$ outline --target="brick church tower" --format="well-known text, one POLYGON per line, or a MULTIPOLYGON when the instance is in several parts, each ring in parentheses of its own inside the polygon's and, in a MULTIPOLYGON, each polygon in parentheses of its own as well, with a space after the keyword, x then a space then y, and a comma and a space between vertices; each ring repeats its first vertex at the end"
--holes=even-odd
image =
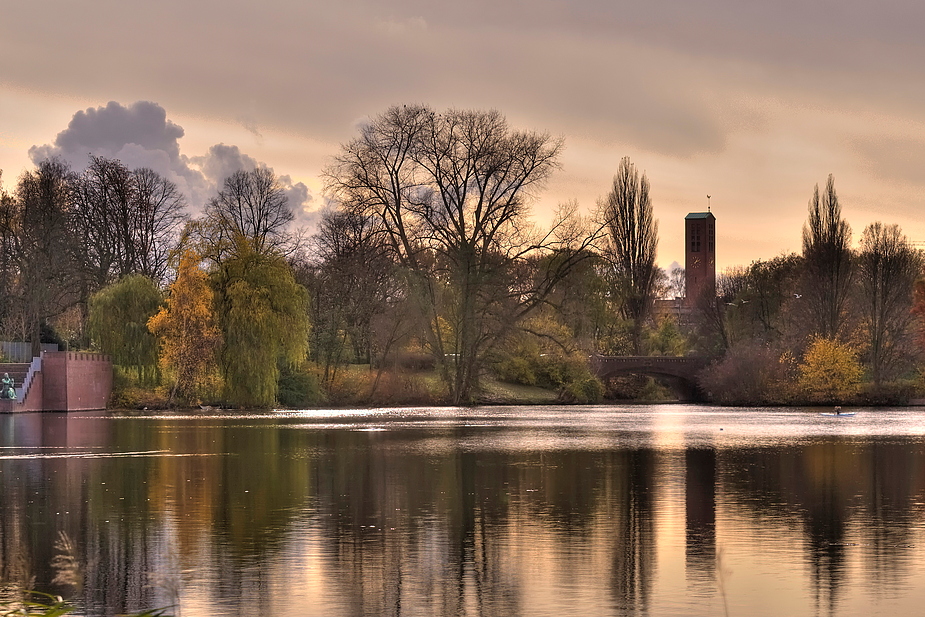
POLYGON ((715 261, 715 218, 713 214, 709 212, 689 213, 685 218, 685 267, 686 305, 693 308, 703 294, 715 295, 716 282, 715 261))

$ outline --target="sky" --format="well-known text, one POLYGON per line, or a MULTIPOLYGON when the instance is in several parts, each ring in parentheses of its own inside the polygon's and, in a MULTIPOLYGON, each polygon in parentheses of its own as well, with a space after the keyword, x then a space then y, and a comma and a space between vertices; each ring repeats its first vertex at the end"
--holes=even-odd
POLYGON ((801 232, 814 186, 833 174, 842 209, 858 240, 865 226, 875 221, 898 224, 912 241, 925 241, 925 3, 918 0, 779 0, 770 3, 745 0, 469 0, 459 3, 428 0, 247 1, 163 0, 7 0, 0 15, 0 166, 7 189, 40 158, 58 154, 80 169, 90 153, 119 158, 130 167, 149 166, 175 182, 196 210, 233 170, 263 163, 282 178, 300 223, 312 225, 325 201, 319 172, 362 123, 396 104, 423 103, 435 108, 498 109, 513 128, 546 132, 566 141, 560 167, 532 206, 537 222, 547 221, 558 204, 574 200, 587 212, 607 193, 620 160, 627 155, 648 178, 659 228, 659 265, 683 264, 683 216, 710 208, 717 219, 717 262, 720 269, 801 250, 801 232))

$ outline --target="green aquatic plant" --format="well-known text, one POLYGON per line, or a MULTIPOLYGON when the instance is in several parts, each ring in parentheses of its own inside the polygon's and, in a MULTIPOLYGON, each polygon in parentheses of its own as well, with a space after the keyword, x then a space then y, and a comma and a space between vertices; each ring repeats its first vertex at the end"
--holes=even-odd
MULTIPOLYGON (((25 599, 16 602, 0 604, 0 617, 57 617, 72 613, 76 607, 59 596, 33 591, 23 591, 23 597, 32 599, 25 599)), ((153 609, 141 612, 125 614, 117 617, 174 617, 167 611, 169 607, 158 609, 153 609)))

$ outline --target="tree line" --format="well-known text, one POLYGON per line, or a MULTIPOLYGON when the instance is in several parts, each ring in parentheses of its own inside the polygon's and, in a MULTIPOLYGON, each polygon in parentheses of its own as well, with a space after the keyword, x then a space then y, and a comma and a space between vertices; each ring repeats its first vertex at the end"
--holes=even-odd
POLYGON ((809 201, 807 219, 802 230, 802 253, 783 254, 771 260, 757 260, 748 266, 728 269, 718 279, 716 297, 700 303, 706 333, 713 341, 715 353, 723 357, 705 377, 705 384, 717 400, 732 402, 837 402, 841 401, 898 402, 920 390, 922 354, 922 316, 925 309, 925 291, 922 280, 925 264, 923 254, 902 232, 898 225, 875 222, 865 226, 856 249, 852 243, 852 228, 843 216, 832 174, 821 192, 817 184, 809 201))
POLYGON ((679 321, 668 298, 683 295, 683 272, 664 273, 655 263, 659 232, 646 176, 624 157, 609 189, 588 216, 573 202, 561 205, 548 227, 534 224, 528 208, 558 165, 563 141, 544 133, 513 130, 499 111, 435 110, 423 105, 394 106, 365 125, 330 161, 323 173, 331 203, 312 237, 293 227, 294 215, 275 174, 264 166, 233 173, 195 219, 175 185, 150 169, 129 169, 119 161, 93 156, 81 173, 52 158, 21 175, 11 192, 0 191, 0 336, 32 342, 35 353, 42 341, 108 352, 130 382, 158 391, 171 403, 217 402, 237 406, 305 405, 338 398, 352 387, 355 400, 388 400, 388 393, 415 386, 401 377, 425 368, 440 377, 438 400, 460 405, 479 400, 486 377, 556 389, 563 401, 596 401, 606 394, 632 396, 649 386, 638 378, 603 384, 589 371, 588 354, 711 354, 718 358, 702 385, 721 401, 782 397, 782 387, 825 340, 831 355, 863 367, 877 387, 913 373, 918 362, 912 291, 924 268, 921 256, 894 225, 873 224, 864 231, 858 251, 851 248, 851 228, 842 218, 832 179, 812 196, 801 253, 728 270, 719 277, 716 293, 697 300, 694 315, 679 321), (749 376, 734 359, 748 356, 749 376), (353 365, 369 367, 359 380, 353 365))

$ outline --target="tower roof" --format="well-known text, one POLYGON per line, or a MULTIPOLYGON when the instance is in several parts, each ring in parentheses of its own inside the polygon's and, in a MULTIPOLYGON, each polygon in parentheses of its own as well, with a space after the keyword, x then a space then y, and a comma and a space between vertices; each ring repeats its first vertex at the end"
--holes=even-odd
POLYGON ((712 212, 697 212, 689 213, 685 218, 685 220, 694 219, 704 219, 715 218, 712 212))

